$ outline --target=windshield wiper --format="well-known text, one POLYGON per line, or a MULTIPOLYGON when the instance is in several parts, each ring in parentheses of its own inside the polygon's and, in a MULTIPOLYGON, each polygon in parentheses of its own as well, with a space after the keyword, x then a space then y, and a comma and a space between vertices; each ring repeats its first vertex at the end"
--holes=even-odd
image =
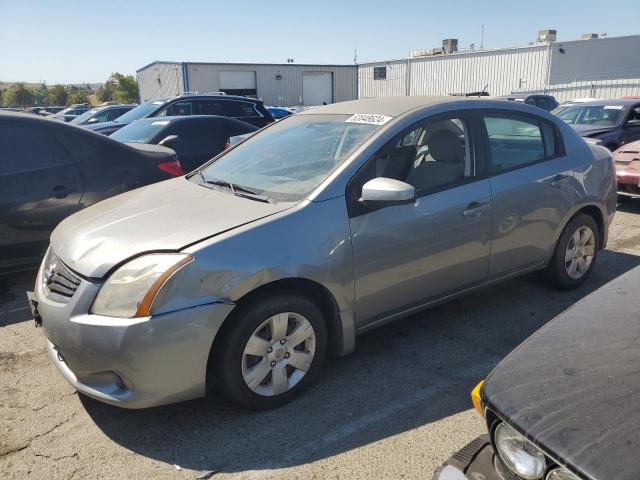
POLYGON ((268 197, 246 187, 236 185, 232 183, 225 180, 219 179, 206 179, 202 173, 198 172, 201 180, 208 184, 226 187, 230 189, 234 195, 266 203, 271 203, 271 201, 268 197))

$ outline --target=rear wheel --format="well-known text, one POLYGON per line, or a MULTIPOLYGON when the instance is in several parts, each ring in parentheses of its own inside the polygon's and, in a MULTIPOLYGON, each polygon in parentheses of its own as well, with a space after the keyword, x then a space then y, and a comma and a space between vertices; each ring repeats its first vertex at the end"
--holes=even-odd
POLYGON ((557 287, 564 289, 571 289, 576 288, 588 278, 592 271, 598 255, 599 231, 596 222, 591 216, 584 214, 579 214, 568 223, 558 240, 554 254, 547 269, 547 274, 557 287))
POLYGON ((293 294, 278 294, 258 297, 239 307, 230 320, 235 323, 218 347, 220 351, 214 353, 220 387, 229 398, 251 409, 264 410, 276 407, 286 403, 307 387, 317 374, 323 361, 326 348, 326 326, 320 310, 307 298, 293 294))

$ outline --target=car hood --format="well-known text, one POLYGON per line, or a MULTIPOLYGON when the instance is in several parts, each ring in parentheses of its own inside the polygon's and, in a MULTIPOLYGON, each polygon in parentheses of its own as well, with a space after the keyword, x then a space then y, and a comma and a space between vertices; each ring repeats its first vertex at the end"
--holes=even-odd
POLYGON ((483 397, 493 409, 561 463, 571 465, 589 479, 608 480, 637 480, 640 469, 640 457, 637 453, 640 423, 640 305, 637 300, 640 289, 640 267, 637 267, 591 294, 538 331, 503 360, 488 377, 483 388, 483 397))
POLYGON ((95 131, 105 130, 113 128, 120 128, 127 124, 111 121, 103 122, 91 124, 83 125, 83 127, 90 130, 95 131))
POLYGON ((574 130, 582 136, 588 136, 610 132, 618 128, 614 126, 612 127, 592 126, 588 125, 570 125, 574 130))
POLYGON ((292 207, 290 203, 270 204, 235 196, 228 191, 207 188, 181 177, 134 190, 103 201, 78 212, 62 221, 51 235, 51 245, 56 255, 73 270, 87 277, 98 278, 103 276, 114 266, 141 253, 152 251, 178 251, 189 245, 292 207))

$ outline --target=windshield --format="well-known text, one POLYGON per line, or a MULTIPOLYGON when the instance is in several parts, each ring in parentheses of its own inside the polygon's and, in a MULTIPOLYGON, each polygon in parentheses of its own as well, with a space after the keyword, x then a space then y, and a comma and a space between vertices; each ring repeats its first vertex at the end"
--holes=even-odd
POLYGON ((136 121, 129 124, 111 134, 110 137, 121 142, 147 143, 151 141, 156 135, 170 123, 168 120, 159 120, 153 121, 136 121))
POLYGON ((150 101, 142 104, 130 110, 113 121, 119 123, 126 123, 134 121, 143 118, 147 117, 149 115, 166 102, 163 101, 150 101))
POLYGON ((222 181, 254 191, 274 201, 298 201, 303 199, 325 179, 378 129, 377 125, 347 122, 349 115, 302 115, 290 117, 270 127, 245 141, 202 170, 201 179, 206 182, 222 181))
POLYGON ((80 115, 69 122, 71 124, 80 124, 91 118, 91 117, 99 111, 98 109, 91 109, 80 115))
POLYGON ((602 126, 615 126, 619 120, 624 107, 620 105, 605 106, 601 105, 577 105, 567 107, 556 115, 568 124, 602 126))

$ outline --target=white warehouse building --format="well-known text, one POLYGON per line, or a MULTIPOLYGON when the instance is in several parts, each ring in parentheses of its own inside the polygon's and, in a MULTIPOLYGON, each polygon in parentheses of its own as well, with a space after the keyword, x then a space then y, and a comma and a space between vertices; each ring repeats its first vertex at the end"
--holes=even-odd
POLYGON ((606 98, 640 94, 640 35, 596 38, 593 34, 585 35, 583 40, 555 42, 555 31, 542 31, 549 37, 540 37, 551 41, 537 43, 526 47, 489 50, 470 50, 457 52, 457 43, 456 39, 443 41, 444 48, 430 51, 414 52, 414 57, 410 58, 360 64, 358 71, 359 98, 388 96, 465 94, 486 90, 491 95, 496 96, 517 93, 547 93, 555 96, 560 101, 584 97, 606 98), (453 52, 445 54, 448 42, 454 42, 453 52))
POLYGON ((160 97, 172 96, 187 92, 224 92, 228 94, 245 95, 262 99, 266 105, 292 106, 297 105, 315 105, 357 99, 357 65, 313 65, 289 63, 283 64, 213 63, 155 61, 137 70, 137 77, 141 102, 160 97))

